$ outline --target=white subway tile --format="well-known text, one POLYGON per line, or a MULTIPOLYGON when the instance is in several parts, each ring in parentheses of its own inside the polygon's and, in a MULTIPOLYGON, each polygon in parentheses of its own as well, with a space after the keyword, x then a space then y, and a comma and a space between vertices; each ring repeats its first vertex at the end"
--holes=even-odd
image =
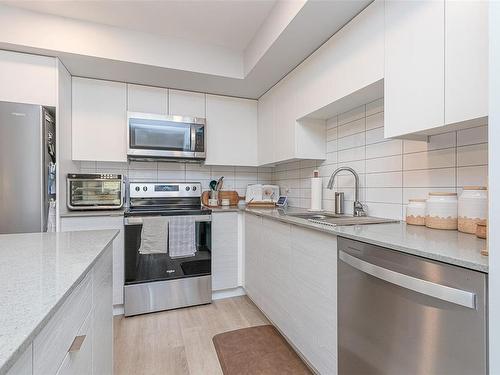
POLYGON ((457 146, 456 145, 456 132, 450 132, 429 136, 429 142, 423 141, 404 140, 404 153, 418 152, 435 150, 453 147, 457 146))
POLYGON ((211 169, 210 166, 200 164, 192 163, 185 163, 186 171, 193 171, 206 172, 210 173, 211 169))
POLYGON ((420 152, 416 153, 406 154, 403 157, 403 170, 410 170, 427 169, 436 168, 455 167, 456 163, 456 149, 454 148, 431 151, 420 152))
POLYGON ((377 128, 370 130, 369 129, 366 133, 366 143, 367 145, 381 142, 385 140, 384 135, 384 129, 382 126, 381 128, 377 128))
MULTIPOLYGON (((365 160, 361 160, 357 161, 353 161, 338 163, 338 167, 349 167, 353 169, 359 174, 364 174, 365 172, 365 160)), ((346 175, 350 174, 353 175, 349 172, 343 171, 339 173, 341 174, 339 175, 346 175)))
POLYGON ((233 166, 221 166, 213 165, 215 166, 211 166, 211 168, 212 174, 225 173, 233 173, 233 175, 235 171, 235 167, 233 166))
POLYGON ((461 166, 488 165, 488 145, 489 144, 485 143, 466 146, 462 146, 457 148, 457 165, 461 166))
POLYGON ((374 188, 395 187, 403 187, 402 178, 402 172, 387 172, 385 173, 374 173, 366 174, 366 186, 369 188, 374 188))
POLYGON ((210 180, 211 176, 211 175, 210 171, 204 171, 200 170, 196 171, 190 170, 188 170, 185 172, 186 180, 210 180))
POLYGON ((348 123, 344 125, 340 125, 338 128, 338 138, 345 137, 354 134, 358 133, 365 132, 366 129, 365 124, 365 118, 361 118, 361 119, 351 122, 348 123))
POLYGON ((383 128, 384 126, 384 112, 381 112, 367 117, 366 120, 366 130, 370 130, 378 128, 383 128))
POLYGON ((129 165, 129 170, 142 170, 140 169, 149 170, 157 170, 157 162, 149 162, 135 161, 131 161, 129 165))
POLYGON ((457 186, 460 187, 473 185, 488 186, 488 166, 473 166, 471 167, 459 167, 457 170, 457 186))
POLYGON ((402 148, 402 140, 390 140, 383 142, 366 146, 366 158, 369 159, 380 157, 383 157, 401 154, 402 148))
POLYGON ((365 132, 363 132, 340 138, 338 140, 338 151, 356 147, 364 146, 365 144, 365 132))
MULTIPOLYGON (((91 170, 95 170, 96 166, 96 161, 81 161, 80 164, 80 168, 82 169, 91 170)), ((93 171, 92 173, 94 173, 93 171)))
POLYGON ((366 104, 366 115, 367 117, 374 114, 385 111, 384 110, 384 99, 383 97, 381 98, 366 104))
POLYGON ((128 163, 126 162, 103 162, 97 161, 96 164, 96 169, 103 170, 108 170, 106 169, 115 170, 128 170, 128 163))
POLYGON ((400 187, 398 188, 366 188, 366 203, 372 202, 383 203, 397 203, 402 204, 402 188, 400 187))
POLYGON ((424 170, 406 171, 403 172, 403 187, 450 187, 455 185, 455 168, 445 168, 441 169, 424 170))
POLYGON ((328 119, 326 123, 327 129, 331 129, 337 127, 338 123, 338 119, 337 116, 331 117, 333 118, 328 119))
POLYGON ((327 130, 327 141, 332 141, 338 138, 337 137, 338 129, 336 127, 327 130))
POLYGON ((344 150, 338 152, 339 163, 343 164, 347 162, 355 161, 360 160, 364 161, 365 159, 365 147, 364 146, 360 147, 352 148, 344 150))
POLYGON ((366 172, 369 173, 385 172, 396 171, 402 171, 402 155, 394 155, 396 156, 382 157, 384 158, 368 159, 366 161, 366 172))
POLYGON ((157 171, 155 168, 154 170, 148 169, 129 169, 128 174, 129 179, 135 181, 156 181, 157 179, 157 171))
POLYGON ((248 167, 239 166, 235 167, 235 173, 242 172, 248 172, 257 173, 257 167, 248 167))
POLYGON ((346 112, 342 113, 338 115, 338 124, 339 126, 356 120, 364 118, 366 113, 365 108, 365 104, 360 106, 346 112))
POLYGON ((403 204, 407 204, 410 199, 427 199, 430 192, 456 192, 455 187, 450 187, 438 188, 434 187, 414 188, 408 188, 404 187, 403 190, 403 204))
POLYGON ((457 145, 460 146, 475 144, 482 143, 486 143, 488 140, 488 126, 481 126, 477 127, 463 130, 459 130, 457 133, 457 145))
POLYGON ((179 170, 175 171, 171 170, 158 170, 157 174, 158 176, 158 180, 177 181, 184 181, 186 178, 186 172, 183 170, 179 170))
POLYGON ((335 141, 331 141, 327 142, 327 147, 326 152, 329 153, 336 152, 337 150, 337 140, 333 140, 335 141))

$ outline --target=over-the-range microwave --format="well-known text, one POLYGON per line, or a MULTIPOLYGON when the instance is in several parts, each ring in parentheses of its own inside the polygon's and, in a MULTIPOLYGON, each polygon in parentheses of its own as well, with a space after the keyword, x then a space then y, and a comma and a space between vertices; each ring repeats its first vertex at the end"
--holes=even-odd
POLYGON ((128 149, 127 154, 129 159, 154 159, 158 158, 173 159, 182 159, 205 160, 206 150, 205 118, 188 117, 173 115, 169 116, 132 112, 128 112, 127 119, 128 126, 127 133, 127 139, 128 149))

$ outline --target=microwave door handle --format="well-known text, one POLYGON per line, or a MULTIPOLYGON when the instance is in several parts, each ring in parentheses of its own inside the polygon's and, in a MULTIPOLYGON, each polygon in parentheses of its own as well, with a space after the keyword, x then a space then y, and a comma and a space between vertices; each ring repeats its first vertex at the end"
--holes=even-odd
POLYGON ((476 309, 476 294, 463 290, 450 287, 414 277, 387 269, 365 261, 350 255, 340 249, 339 254, 339 259, 356 269, 367 274, 400 287, 407 289, 448 302, 472 309, 476 309))
POLYGON ((191 148, 190 148, 192 152, 195 152, 196 150, 196 126, 192 125, 191 126, 190 130, 191 132, 191 148))

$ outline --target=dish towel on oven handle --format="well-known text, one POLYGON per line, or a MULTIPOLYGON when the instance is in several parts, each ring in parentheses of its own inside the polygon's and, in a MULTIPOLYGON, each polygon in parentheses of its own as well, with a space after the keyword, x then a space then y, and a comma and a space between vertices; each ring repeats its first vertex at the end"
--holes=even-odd
POLYGON ((142 220, 143 222, 141 234, 141 242, 139 252, 141 255, 152 254, 167 254, 168 234, 168 218, 159 216, 161 217, 144 217, 142 220))
POLYGON ((196 242, 195 233, 196 229, 194 216, 174 216, 169 218, 169 254, 171 258, 187 257, 194 256, 196 252, 196 242))

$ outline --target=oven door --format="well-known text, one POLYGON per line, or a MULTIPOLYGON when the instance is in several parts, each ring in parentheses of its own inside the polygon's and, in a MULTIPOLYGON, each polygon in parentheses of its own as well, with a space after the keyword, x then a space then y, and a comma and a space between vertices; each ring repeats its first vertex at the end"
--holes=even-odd
POLYGON ((67 207, 71 210, 98 210, 119 209, 123 206, 122 187, 122 179, 89 179, 67 178, 67 207))
POLYGON ((179 258, 170 258, 169 251, 162 253, 141 254, 140 251, 143 220, 139 216, 126 217, 124 222, 125 232, 125 276, 124 299, 125 316, 128 316, 189 306, 210 303, 212 291, 211 284, 211 215, 191 215, 195 218, 196 234, 196 252, 194 256, 179 258))
POLYGON ((132 158, 151 158, 155 157, 166 158, 174 158, 205 159, 205 120, 200 118, 196 118, 177 116, 167 116, 128 112, 128 155, 132 158))

